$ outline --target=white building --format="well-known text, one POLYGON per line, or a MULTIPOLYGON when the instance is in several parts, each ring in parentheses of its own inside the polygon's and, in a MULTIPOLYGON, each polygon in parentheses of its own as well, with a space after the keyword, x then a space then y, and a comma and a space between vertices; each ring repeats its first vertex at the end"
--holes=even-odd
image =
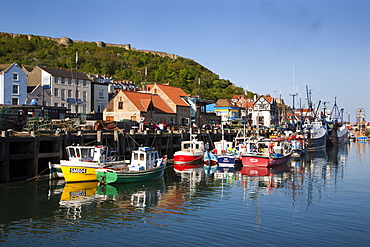
POLYGON ((0 104, 5 105, 18 105, 25 104, 27 96, 27 75, 17 63, 12 64, 0 65, 0 104))
POLYGON ((28 104, 33 99, 38 98, 40 103, 46 106, 65 107, 70 110, 71 113, 87 114, 93 111, 96 113, 103 111, 108 102, 108 83, 92 80, 86 74, 65 69, 55 69, 37 66, 29 71, 24 68, 27 72, 28 76, 28 86, 32 87, 37 87, 38 85, 42 85, 44 89, 41 94, 35 90, 28 95, 28 104))
POLYGON ((256 99, 253 105, 252 119, 252 123, 253 125, 266 126, 268 127, 272 125, 276 125, 277 123, 277 119, 276 102, 274 98, 273 97, 265 96, 261 95, 257 100, 256 99))

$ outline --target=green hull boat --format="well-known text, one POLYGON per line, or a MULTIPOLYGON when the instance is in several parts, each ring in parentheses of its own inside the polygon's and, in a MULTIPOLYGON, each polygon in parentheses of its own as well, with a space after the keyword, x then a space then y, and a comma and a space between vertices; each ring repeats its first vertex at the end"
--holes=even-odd
POLYGON ((105 184, 116 183, 132 183, 150 180, 152 180, 163 176, 166 167, 167 161, 167 154, 160 158, 157 150, 153 150, 148 147, 139 147, 138 150, 132 151, 131 160, 130 164, 123 168, 117 168, 112 167, 108 169, 100 168, 102 169, 96 169, 96 177, 98 181, 105 184))
POLYGON ((131 171, 127 169, 126 170, 112 169, 97 169, 96 172, 96 176, 98 181, 102 183, 108 184, 113 183, 132 183, 150 180, 152 180, 163 176, 166 165, 163 165, 158 167, 149 169, 147 170, 131 171))

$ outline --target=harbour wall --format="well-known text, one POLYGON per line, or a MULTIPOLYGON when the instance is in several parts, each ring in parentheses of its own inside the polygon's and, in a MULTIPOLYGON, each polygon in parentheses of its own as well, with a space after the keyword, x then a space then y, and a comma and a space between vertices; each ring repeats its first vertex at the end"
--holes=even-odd
MULTIPOLYGON (((173 159, 173 154, 181 148, 181 141, 190 139, 190 134, 188 129, 183 129, 179 131, 165 130, 166 131, 159 130, 152 132, 146 131, 140 132, 134 128, 128 131, 123 130, 105 131, 46 131, 17 132, 7 131, 1 131, 0 140, 0 183, 45 177, 49 173, 48 162, 59 164, 60 160, 68 158, 64 147, 74 144, 77 145, 90 145, 101 144, 106 145, 117 152, 118 157, 125 160, 130 159, 131 151, 136 149, 140 146, 148 146, 157 149, 160 155, 168 155, 169 160, 173 159)), ((212 144, 222 138, 221 130, 198 130, 191 132, 197 135, 197 139, 210 144, 210 148, 214 148, 212 144)), ((224 132, 224 139, 232 141, 236 135, 235 131, 230 130, 224 132)))

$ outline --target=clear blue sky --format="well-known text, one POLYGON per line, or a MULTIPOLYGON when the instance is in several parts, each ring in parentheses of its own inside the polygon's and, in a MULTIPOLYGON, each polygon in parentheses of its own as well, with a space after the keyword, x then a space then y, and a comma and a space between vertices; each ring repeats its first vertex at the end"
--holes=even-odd
POLYGON ((349 112, 353 123, 358 108, 364 108, 367 115, 367 121, 370 121, 370 16, 370 0, 203 0, 125 0, 87 1, 13 0, 1 2, 2 32, 41 35, 57 38, 65 36, 75 40, 92 41, 102 41, 107 43, 128 44, 135 48, 171 53, 195 60, 221 77, 258 94, 270 94, 275 97, 281 94, 286 103, 292 105, 291 89, 295 85, 298 92, 296 103, 300 101, 307 106, 305 89, 307 84, 313 93, 312 98, 315 104, 320 101, 328 101, 327 106, 331 109, 336 96, 339 108, 344 108, 346 121, 349 112))

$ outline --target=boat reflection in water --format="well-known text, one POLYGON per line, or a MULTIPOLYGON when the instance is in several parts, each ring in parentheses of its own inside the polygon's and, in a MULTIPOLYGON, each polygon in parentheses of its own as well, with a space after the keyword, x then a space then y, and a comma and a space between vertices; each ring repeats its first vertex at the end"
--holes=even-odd
POLYGON ((174 170, 177 175, 180 176, 181 180, 180 185, 185 190, 183 191, 187 194, 186 198, 191 198, 196 195, 197 188, 202 180, 204 180, 206 174, 204 170, 203 166, 191 168, 189 168, 181 170, 175 169, 175 162, 174 165, 174 170))
POLYGON ((255 215, 254 227, 259 228, 262 224, 262 213, 260 207, 260 195, 267 195, 273 193, 277 190, 285 187, 289 180, 290 172, 290 166, 287 164, 274 167, 262 167, 244 166, 240 172, 242 175, 242 182, 244 194, 244 198, 243 199, 252 205, 254 205, 256 210, 255 215))
POLYGON ((279 188, 283 187, 285 183, 289 178, 290 170, 290 166, 287 164, 274 167, 267 167, 247 166, 243 166, 240 172, 241 173, 245 192, 246 190, 248 193, 251 188, 254 192, 255 189, 263 190, 267 192, 273 192, 273 188, 279 188))
POLYGON ((198 160, 190 162, 176 162, 176 160, 173 164, 173 168, 176 173, 180 173, 183 172, 187 173, 190 170, 198 168, 202 168, 203 170, 203 159, 199 159, 201 160, 198 160))
POLYGON ((222 166, 220 165, 217 169, 214 174, 214 178, 217 179, 226 180, 230 180, 230 182, 233 180, 239 180, 240 178, 240 173, 239 173, 242 168, 242 165, 230 166, 222 166))
POLYGON ((98 184, 97 180, 92 182, 66 183, 62 193, 61 198, 59 204, 61 208, 67 208, 66 217, 68 218, 72 218, 74 219, 82 217, 82 213, 90 211, 88 209, 84 210, 84 208, 88 208, 95 202, 96 188, 98 184))
POLYGON ((64 179, 52 179, 50 180, 49 181, 48 199, 48 200, 52 198, 52 197, 61 196, 62 192, 63 194, 63 189, 66 183, 64 179))
POLYGON ((165 192, 165 186, 164 177, 158 179, 136 183, 120 184, 99 184, 97 188, 97 193, 100 197, 100 201, 113 201, 115 205, 121 208, 128 208, 132 209, 133 206, 135 210, 142 211, 150 207, 156 206, 161 198, 165 192))

